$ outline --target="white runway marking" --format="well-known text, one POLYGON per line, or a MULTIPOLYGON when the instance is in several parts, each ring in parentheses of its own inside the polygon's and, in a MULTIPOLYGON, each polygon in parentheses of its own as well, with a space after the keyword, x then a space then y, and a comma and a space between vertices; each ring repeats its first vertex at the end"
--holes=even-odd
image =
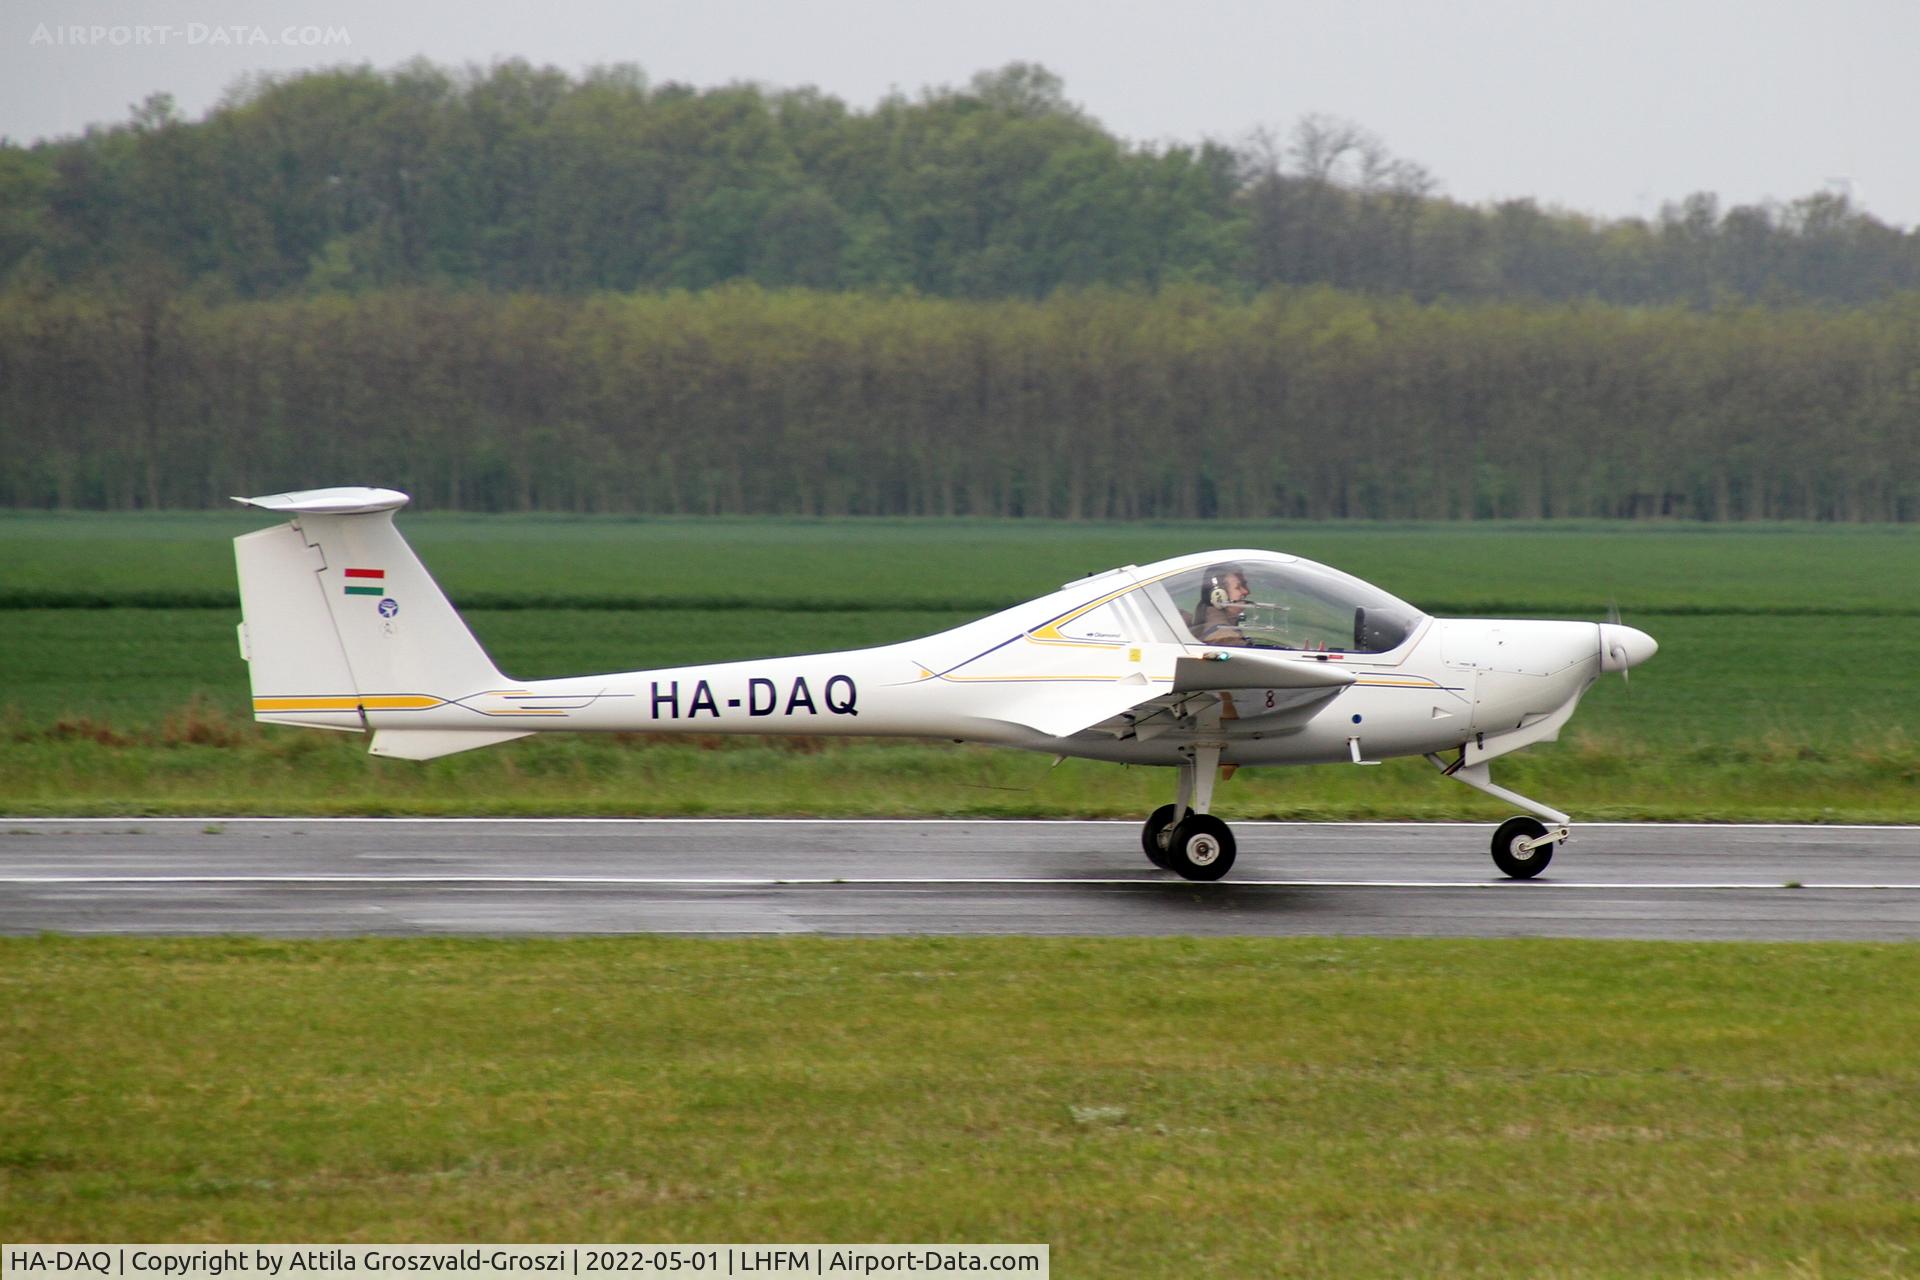
MULTIPOLYGON (((1139 819, 882 818, 676 817, 297 817, 208 815, 151 817, 0 817, 0 823, 12 826, 32 825, 281 824, 324 826, 329 824, 492 825, 681 825, 706 826, 745 825, 846 826, 1140 826, 1139 819)), ((1920 831, 1920 824, 1893 824, 1682 822, 1576 822, 1573 829, 1658 830, 1662 829, 1850 831, 1920 831)), ((1484 828, 1498 826, 1497 820, 1429 821, 1305 821, 1234 819, 1232 826, 1268 829, 1293 828, 1371 828, 1395 830, 1434 828, 1484 828)))
POLYGON ((1605 823, 1586 828, 1593 840, 1531 882, 1507 881, 1479 856, 1490 822, 1246 823, 1238 874, 1215 884, 1183 881, 1138 857, 1135 822, 716 819, 346 819, 182 817, 0 819, 0 934, 72 933, 324 935, 409 934, 544 935, 659 933, 872 935, 919 934, 1522 936, 1787 941, 1920 941, 1920 826, 1605 823))
MULTIPOLYGON (((437 885, 528 885, 749 888, 839 886, 946 886, 1208 887, 1205 882, 1138 877, 662 877, 530 875, 202 875, 0 876, 0 885, 130 885, 153 884, 330 885, 432 884, 437 885)), ((1542 880, 1437 881, 1433 880, 1233 879, 1216 883, 1223 889, 1261 887, 1445 889, 1457 890, 1719 890, 1774 891, 1833 890, 1885 892, 1920 891, 1920 884, 1827 882, 1601 882, 1542 880)))

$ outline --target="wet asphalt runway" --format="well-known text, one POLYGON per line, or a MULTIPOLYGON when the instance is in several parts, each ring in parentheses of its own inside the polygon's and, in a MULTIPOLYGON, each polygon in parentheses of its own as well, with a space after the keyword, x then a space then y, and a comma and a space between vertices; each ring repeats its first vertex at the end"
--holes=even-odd
POLYGON ((1583 825, 1538 881, 1509 883, 1494 872, 1487 851, 1492 824, 1235 824, 1240 860, 1224 883, 1191 885, 1146 864, 1133 822, 153 819, 104 820, 0 818, 0 933, 236 934, 293 936, 685 933, 1510 936, 1695 939, 1920 939, 1920 827, 1583 825))

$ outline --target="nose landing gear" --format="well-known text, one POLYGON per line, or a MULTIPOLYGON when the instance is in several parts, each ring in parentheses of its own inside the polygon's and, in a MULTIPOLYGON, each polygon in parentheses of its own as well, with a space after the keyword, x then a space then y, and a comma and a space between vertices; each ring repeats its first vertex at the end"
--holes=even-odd
POLYGON ((1466 766, 1464 749, 1461 758, 1450 763, 1434 753, 1425 757, 1447 776, 1526 809, 1552 822, 1552 828, 1531 817, 1516 816, 1502 823, 1493 837, 1491 851, 1494 862, 1502 873, 1513 879, 1530 879, 1540 874, 1551 861, 1555 845, 1568 839, 1570 818, 1565 814, 1492 783, 1486 761, 1466 766))
POLYGON ((1530 879, 1541 873, 1551 861, 1556 844, 1568 839, 1569 829, 1564 823, 1550 829, 1532 817, 1516 816, 1502 823, 1492 839, 1492 858, 1499 870, 1512 879, 1530 879))

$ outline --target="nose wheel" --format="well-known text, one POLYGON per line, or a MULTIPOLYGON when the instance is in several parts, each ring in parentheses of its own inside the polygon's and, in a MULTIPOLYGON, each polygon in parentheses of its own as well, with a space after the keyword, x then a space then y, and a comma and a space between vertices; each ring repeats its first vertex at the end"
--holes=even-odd
POLYGON ((1467 765, 1467 748, 1463 745, 1456 760, 1450 762, 1431 752, 1425 758, 1446 776, 1549 819, 1554 825, 1550 827, 1532 817, 1516 816, 1502 823, 1493 837, 1491 851, 1494 862, 1502 873, 1513 879, 1530 879, 1539 875, 1551 861, 1555 845, 1569 838, 1569 815, 1492 783, 1486 761, 1467 765))
POLYGON ((1531 817, 1517 816, 1507 820, 1497 829, 1492 841, 1492 858, 1499 870, 1508 877, 1516 879, 1530 879, 1541 873, 1551 861, 1555 845, 1568 837, 1568 827, 1562 823, 1551 829, 1531 817))

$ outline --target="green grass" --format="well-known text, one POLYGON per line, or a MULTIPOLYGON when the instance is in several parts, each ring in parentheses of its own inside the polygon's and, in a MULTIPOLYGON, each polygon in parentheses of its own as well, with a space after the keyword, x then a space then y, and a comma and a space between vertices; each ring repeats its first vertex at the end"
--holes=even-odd
MULTIPOLYGON (((1610 677, 1592 691, 1563 741, 1500 763, 1501 780, 1584 817, 1920 820, 1920 637, 1911 585, 1920 581, 1920 530, 1889 528, 1536 525, 1093 526, 952 521, 640 521, 428 516, 405 521, 428 563, 460 597, 523 606, 558 597, 597 607, 469 608, 469 622, 506 671, 527 678, 858 647, 925 635, 1052 587, 1078 570, 1234 542, 1290 547, 1374 578, 1417 601, 1511 606, 1497 612, 1598 616, 1603 598, 1616 594, 1663 647, 1626 688, 1610 677), (629 607, 642 600, 699 601, 698 607, 629 607)), ((548 738, 422 765, 365 759, 363 738, 253 726, 231 608, 18 608, 31 593, 70 590, 101 604, 169 590, 216 601, 232 593, 230 535, 271 522, 247 515, 59 516, 0 512, 0 670, 0 810, 22 812, 730 813, 1130 815, 1164 800, 1161 771, 1076 763, 1049 772, 1045 758, 902 744, 548 738)), ((1499 817, 1502 805, 1437 778, 1421 762, 1383 768, 1244 771, 1218 798, 1227 817, 1499 817)))
POLYGON ((1917 1114, 1920 951, 1910 947, 1337 940, 825 940, 303 943, 39 939, 0 941, 0 1237, 13 1240, 323 1240, 1048 1241, 1058 1275, 1912 1275, 1920 1233, 1920 1119, 1917 1114))
MULTIPOLYGON (((165 941, 0 939, 0 1238, 48 1240, 1046 1240, 1061 1275, 1898 1275, 1920 1268, 1917 948, 1286 940, 165 941)), ((505 669, 526 677, 884 643, 940 629, 1092 569, 1211 545, 1274 545, 1339 565, 1435 610, 1598 616, 1610 595, 1663 644, 1630 689, 1603 680, 1563 741, 1500 762, 1499 780, 1583 816, 1920 821, 1919 530, 1802 528, 992 525, 963 522, 699 522, 426 517, 405 527, 458 600, 492 602, 469 619, 505 669)), ((16 813, 744 813, 1136 816, 1169 798, 1166 773, 939 744, 557 736, 419 764, 368 758, 361 737, 255 726, 235 642, 229 536, 269 522, 243 516, 0 516, 0 810, 16 813)), ((1505 807, 1406 760, 1375 769, 1244 770, 1216 793, 1226 817, 1501 817, 1505 807)))
MULTIPOLYGON (((1910 584, 1920 580, 1920 527, 1791 525, 1741 526, 1558 522, 1471 524, 1315 523, 1198 523, 1074 524, 1041 521, 693 519, 624 520, 598 517, 403 515, 401 527, 446 590, 462 607, 659 603, 705 608, 711 603, 806 609, 959 609, 978 613, 1028 599, 1088 572, 1214 547, 1259 547, 1305 555, 1362 576, 1432 612, 1510 611, 1599 617, 1613 598, 1627 611, 1846 612, 1920 617, 1910 584)), ((64 514, 0 512, 0 605, 52 600, 97 606, 128 602, 210 604, 235 600, 231 537, 275 523, 262 513, 64 514)))
MULTIPOLYGON (((1171 798, 1168 772, 1070 760, 1053 769, 1047 757, 975 747, 794 739, 774 743, 630 739, 543 741, 414 765, 368 758, 361 739, 309 733, 236 748, 217 739, 163 743, 61 739, 0 744, 6 812, 25 815, 272 814, 435 816, 907 816, 1139 818, 1171 798)), ((1909 823, 1920 819, 1913 793, 1920 762, 1905 739, 1893 744, 1822 756, 1788 744, 1679 756, 1581 743, 1567 757, 1530 754, 1505 763, 1498 780, 1523 793, 1549 799, 1582 821, 1623 820, 1909 823)), ((1337 766, 1243 770, 1216 791, 1213 810, 1227 819, 1498 821, 1512 812, 1505 804, 1444 780, 1422 761, 1397 760, 1366 770, 1337 766)))
MULTIPOLYGON (((9 711, 0 725, 0 808, 17 813, 379 812, 422 813, 1137 815, 1165 801, 1165 771, 1071 761, 1054 770, 1046 757, 940 744, 557 735, 422 764, 368 758, 363 737, 254 725, 246 714, 248 692, 229 614, 212 610, 30 610, 0 613, 0 657, 9 673, 9 711)), ((1501 780, 1586 818, 1920 821, 1920 628, 1865 618, 1722 618, 1642 617, 1664 647, 1628 687, 1609 677, 1589 695, 1564 739, 1500 762, 1501 780)), ((963 621, 963 614, 740 612, 725 630, 697 611, 513 611, 474 613, 475 629, 510 672, 527 677, 884 642, 963 621)), ((1440 778, 1422 761, 1394 761, 1381 768, 1245 769, 1217 794, 1226 817, 1498 818, 1500 803, 1440 778)))

